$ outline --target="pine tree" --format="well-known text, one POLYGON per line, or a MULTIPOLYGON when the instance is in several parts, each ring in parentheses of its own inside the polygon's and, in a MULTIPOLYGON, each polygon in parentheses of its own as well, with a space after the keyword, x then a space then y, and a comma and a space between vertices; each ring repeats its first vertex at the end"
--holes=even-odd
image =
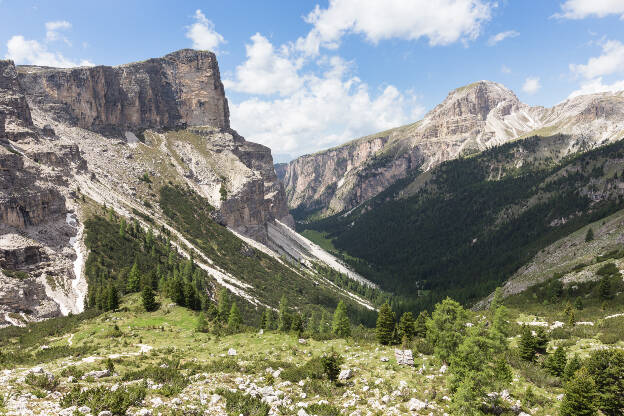
POLYGON ((575 373, 573 378, 565 385, 565 395, 561 404, 559 416, 594 416, 597 410, 595 405, 596 395, 596 386, 594 381, 590 375, 587 369, 583 367, 575 373))
POLYGON ((497 287, 494 292, 493 298, 490 304, 489 309, 491 311, 496 311, 502 304, 503 300, 502 289, 499 287, 497 287))
POLYGON ((573 310, 572 309, 568 315, 568 325, 572 327, 575 326, 576 322, 575 314, 573 310))
POLYGON ((511 334, 511 330, 509 322, 509 312, 505 306, 501 305, 494 311, 494 315, 492 319, 492 324, 489 331, 490 337, 496 344, 498 351, 504 351, 508 346, 507 337, 511 334))
POLYGON ((624 409, 624 351, 615 348, 611 349, 594 351, 586 361, 585 366, 595 382, 597 390, 596 406, 606 415, 611 416, 621 416, 624 409))
POLYGON ((465 309, 457 302, 449 298, 447 298, 436 305, 431 317, 427 322, 427 339, 430 344, 434 346, 434 351, 438 358, 447 363, 461 342, 466 332, 466 325, 468 321, 468 315, 465 309))
POLYGON ((554 353, 549 355, 548 356, 544 364, 551 374, 558 377, 563 377, 566 368, 567 360, 564 346, 561 346, 556 349, 554 353))
POLYGON ((547 349, 548 341, 549 343, 548 335, 543 327, 537 327, 536 331, 535 340, 535 351, 541 354, 545 354, 547 349))
POLYGON ((606 300, 610 299, 612 297, 611 292, 611 284, 609 276, 605 276, 600 280, 599 287, 599 295, 601 299, 606 300))
POLYGON ((594 233, 592 228, 590 227, 587 231, 585 238, 585 242, 589 242, 593 240, 594 240, 594 233))
POLYGON ((158 304, 156 303, 155 296, 153 289, 147 284, 142 291, 142 303, 145 310, 149 312, 154 311, 158 308, 158 304))
POLYGON ((378 316, 376 323, 376 337, 380 344, 384 345, 388 345, 392 342, 393 338, 395 323, 395 315, 390 306, 388 302, 385 302, 382 306, 379 311, 378 316))
POLYGON ((268 308, 263 312, 261 324, 261 328, 265 330, 269 330, 272 329, 272 315, 271 310, 268 308))
POLYGON ((345 338, 351 336, 351 326, 350 321, 347 314, 346 306, 341 299, 338 304, 333 316, 332 327, 333 333, 340 337, 345 338))
POLYGON ((579 297, 577 297, 575 301, 574 306, 577 310, 583 310, 583 303, 581 298, 579 297))
POLYGON ((532 334, 531 329, 527 325, 523 325, 522 328, 520 341, 519 346, 519 354, 521 358, 527 361, 532 361, 535 357, 536 346, 536 342, 535 338, 532 334))
POLYGON ((118 309, 119 307, 119 295, 116 286, 112 285, 109 285, 107 292, 108 292, 106 309, 109 310, 113 311, 118 309))
POLYGON ((209 325, 205 315, 204 312, 201 312, 198 317, 197 323, 196 325, 196 329, 198 332, 207 333, 209 329, 209 325))
POLYGON ((126 230, 126 222, 125 218, 122 218, 121 221, 119 231, 119 235, 122 239, 125 238, 126 230))
POLYGON ((288 311, 288 302, 284 294, 281 299, 279 304, 278 325, 278 330, 284 332, 290 331, 291 326, 291 317, 288 311))
POLYGON ((398 328, 397 327, 398 332, 398 336, 401 340, 406 339, 404 340, 410 341, 414 338, 415 334, 415 321, 411 312, 406 312, 402 314, 402 315, 399 321, 398 328))
POLYGON ((576 353, 567 363, 564 370, 563 378, 567 381, 573 378, 574 374, 582 367, 582 363, 580 359, 576 353))
POLYGON ((137 262, 135 261, 128 276, 127 285, 127 290, 130 292, 136 292, 139 290, 141 278, 138 268, 137 262))
POLYGON ((424 338, 426 337, 427 330, 426 323, 429 316, 426 310, 420 312, 415 322, 415 335, 419 337, 424 338))
POLYGON ((453 395, 450 406, 451 414, 455 415, 470 416, 481 416, 484 414, 481 410, 483 398, 485 392, 483 387, 480 382, 481 378, 479 374, 474 373, 470 373, 462 381, 453 395))
POLYGON ((236 302, 233 302, 231 306, 231 307, 228 318, 228 329, 233 330, 231 331, 236 331, 240 330, 242 323, 242 319, 238 308, 236 302))
POLYGON ((321 334, 325 334, 329 333, 331 328, 329 320, 329 315, 327 311, 323 310, 319 324, 318 332, 321 334))
POLYGON ((291 330, 296 332, 300 337, 303 332, 304 328, 303 323, 303 319, 300 313, 294 313, 292 319, 291 326, 291 330))
POLYGON ((223 286, 218 293, 218 312, 219 318, 221 322, 227 322, 227 321, 231 307, 229 294, 228 290, 223 286))

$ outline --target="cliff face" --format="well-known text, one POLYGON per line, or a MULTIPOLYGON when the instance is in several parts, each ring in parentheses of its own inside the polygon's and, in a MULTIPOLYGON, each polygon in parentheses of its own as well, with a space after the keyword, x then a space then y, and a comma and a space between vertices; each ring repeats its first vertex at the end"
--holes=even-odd
POLYGON ((177 128, 195 125, 208 125, 219 128, 229 128, 229 112, 216 58, 213 52, 188 50, 178 51, 160 58, 114 67, 104 66, 63 69, 28 66, 18 67, 19 79, 31 103, 42 110, 83 128, 109 134, 127 131, 137 133, 150 128, 177 128))
POLYGON ((552 108, 532 107, 520 102, 513 92, 499 84, 487 81, 481 81, 451 91, 445 100, 431 111, 419 122, 359 139, 338 147, 295 159, 285 168, 284 181, 289 207, 302 215, 319 211, 325 216, 351 209, 381 192, 397 180, 405 177, 416 170, 426 171, 447 160, 474 153, 510 140, 535 134, 546 135, 561 133, 569 135, 570 141, 567 151, 585 150, 623 137, 621 124, 624 120, 624 94, 596 94, 570 99, 552 108))
POLYGON ((138 213, 167 222, 159 208, 158 191, 161 186, 174 184, 194 188, 216 208, 215 219, 237 232, 263 243, 268 243, 268 224, 277 220, 294 225, 288 212, 283 184, 276 177, 270 149, 247 141, 229 127, 228 107, 215 55, 205 51, 182 50, 160 58, 114 67, 61 69, 26 66, 16 68, 11 61, 0 61, 0 326, 82 311, 86 292, 86 281, 83 270, 86 256, 82 238, 82 204, 89 199, 113 208, 122 215, 142 221, 138 213), (146 174, 151 178, 149 185, 141 180, 146 174), (20 313, 20 322, 12 318, 20 313))

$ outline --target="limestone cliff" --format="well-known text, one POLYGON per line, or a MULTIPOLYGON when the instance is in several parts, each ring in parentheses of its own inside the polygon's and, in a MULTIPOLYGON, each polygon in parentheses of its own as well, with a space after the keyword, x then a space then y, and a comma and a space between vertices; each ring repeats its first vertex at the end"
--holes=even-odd
POLYGON ((127 131, 138 133, 145 129, 176 128, 198 125, 208 125, 219 128, 229 128, 229 112, 216 58, 213 52, 184 49, 155 59, 113 67, 103 66, 64 69, 30 66, 18 67, 19 79, 31 103, 42 110, 83 128, 109 134, 127 131))
POLYGON ((624 107, 624 95, 607 93, 576 97, 551 108, 533 107, 521 103, 512 91, 497 83, 481 81, 451 91, 445 100, 428 113, 421 121, 355 140, 337 147, 295 159, 285 168, 284 180, 289 207, 302 216, 319 210, 324 216, 350 209, 381 192, 397 180, 405 177, 416 170, 426 171, 444 161, 481 151, 489 147, 534 134, 545 135, 564 133, 571 137, 566 152, 588 149, 623 137, 624 107))

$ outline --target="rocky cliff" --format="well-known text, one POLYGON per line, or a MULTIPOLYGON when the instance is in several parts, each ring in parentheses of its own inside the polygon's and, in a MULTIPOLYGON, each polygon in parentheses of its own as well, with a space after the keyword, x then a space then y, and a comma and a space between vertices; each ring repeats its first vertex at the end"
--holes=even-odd
POLYGON ((605 93, 576 97, 551 108, 533 107, 521 103, 512 91, 497 83, 481 81, 451 91, 445 100, 428 113, 422 120, 412 124, 358 139, 338 147, 298 158, 288 164, 285 170, 284 180, 289 207, 302 216, 315 212, 328 215, 350 209, 381 192, 391 184, 417 170, 426 171, 444 161, 471 154, 522 137, 563 133, 570 137, 566 152, 584 150, 622 138, 624 119, 624 94, 605 93))
POLYGON ((113 67, 103 66, 64 69, 29 66, 18 67, 19 79, 32 105, 74 125, 107 134, 130 132, 139 133, 146 129, 175 128, 197 125, 208 125, 219 128, 229 128, 229 111, 220 77, 216 56, 212 52, 184 49, 156 59, 113 67))

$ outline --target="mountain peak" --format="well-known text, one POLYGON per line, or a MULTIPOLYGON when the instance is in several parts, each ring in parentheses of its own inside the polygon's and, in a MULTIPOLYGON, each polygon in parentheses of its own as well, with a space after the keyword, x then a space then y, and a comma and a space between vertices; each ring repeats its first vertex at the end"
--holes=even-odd
POLYGON ((444 118, 454 117, 477 116, 484 120, 486 119, 488 114, 502 103, 506 103, 514 105, 520 104, 520 102, 514 93, 503 85, 494 81, 481 80, 455 89, 451 91, 443 102, 437 106, 426 117, 435 118, 445 117, 444 118))

